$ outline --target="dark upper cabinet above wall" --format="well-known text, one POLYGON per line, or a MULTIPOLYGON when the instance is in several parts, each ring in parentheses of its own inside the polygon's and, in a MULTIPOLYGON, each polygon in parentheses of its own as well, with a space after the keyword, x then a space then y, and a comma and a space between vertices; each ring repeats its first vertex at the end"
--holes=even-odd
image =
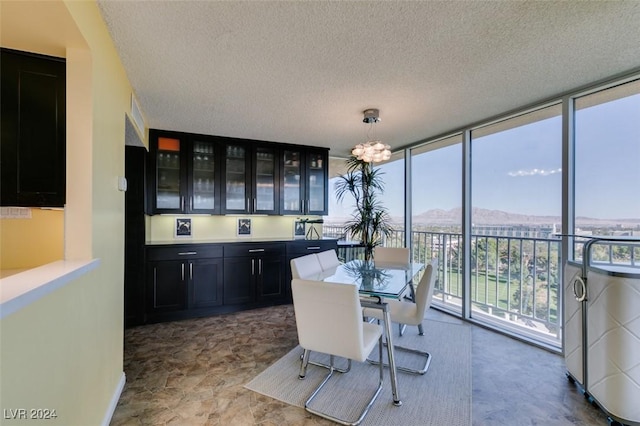
POLYGON ((51 57, 6 49, 2 49, 0 58, 1 92, 0 96, 1 126, 1 188, 0 203, 4 206, 47 207, 63 207, 65 203, 66 172, 65 168, 66 126, 66 64, 64 59, 51 57))
POLYGON ((280 149, 277 144, 269 143, 263 143, 259 141, 225 139, 224 160, 222 164, 223 172, 223 193, 222 212, 226 214, 279 214, 279 195, 280 191, 279 180, 280 171, 278 158, 280 149))
POLYGON ((149 214, 217 214, 320 215, 327 214, 328 190, 328 149, 233 138, 201 135, 150 129, 150 150, 148 171, 147 202, 149 214))
POLYGON ((299 146, 288 146, 282 148, 281 197, 280 201, 282 214, 328 215, 328 149, 299 146))
POLYGON ((147 179, 148 183, 147 203, 150 214, 163 213, 220 214, 220 144, 212 137, 151 129, 150 134, 150 150, 147 179))

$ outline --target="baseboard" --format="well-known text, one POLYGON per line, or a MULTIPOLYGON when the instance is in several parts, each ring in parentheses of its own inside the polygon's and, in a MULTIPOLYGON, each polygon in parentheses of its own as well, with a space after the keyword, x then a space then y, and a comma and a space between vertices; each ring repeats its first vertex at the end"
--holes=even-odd
POLYGON ((122 372, 121 377, 109 404, 108 408, 102 423, 102 426, 109 426, 122 392, 124 388, 126 381, 126 376, 124 372, 122 372))

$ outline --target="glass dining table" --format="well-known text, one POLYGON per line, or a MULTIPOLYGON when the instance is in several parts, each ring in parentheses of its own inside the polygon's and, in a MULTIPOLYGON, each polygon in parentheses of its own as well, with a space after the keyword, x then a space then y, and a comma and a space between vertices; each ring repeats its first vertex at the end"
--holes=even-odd
POLYGON ((322 281, 357 285, 362 296, 361 303, 363 307, 371 307, 383 310, 385 336, 387 343, 387 354, 389 362, 393 400, 394 404, 398 406, 402 405, 398 389, 396 369, 391 330, 391 322, 389 316, 388 305, 384 302, 384 298, 397 299, 403 296, 410 286, 412 295, 414 278, 425 268, 423 263, 411 263, 407 265, 372 263, 361 260, 353 260, 323 272, 320 277, 322 281))

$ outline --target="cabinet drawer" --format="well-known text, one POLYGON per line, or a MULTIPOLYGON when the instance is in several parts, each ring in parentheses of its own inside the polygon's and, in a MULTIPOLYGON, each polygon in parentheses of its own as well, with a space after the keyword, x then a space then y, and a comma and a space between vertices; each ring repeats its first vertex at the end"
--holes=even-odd
POLYGON ((225 245, 225 257, 259 256, 270 255, 279 255, 283 256, 285 253, 285 243, 238 243, 236 244, 231 244, 225 245))
POLYGON ((304 255, 328 250, 337 248, 337 240, 331 240, 327 241, 325 240, 308 240, 303 241, 299 241, 287 243, 287 255, 291 256, 304 255))
POLYGON ((214 245, 192 244, 191 245, 169 246, 147 247, 147 260, 151 261, 160 260, 185 260, 203 258, 215 258, 223 256, 223 245, 214 245))

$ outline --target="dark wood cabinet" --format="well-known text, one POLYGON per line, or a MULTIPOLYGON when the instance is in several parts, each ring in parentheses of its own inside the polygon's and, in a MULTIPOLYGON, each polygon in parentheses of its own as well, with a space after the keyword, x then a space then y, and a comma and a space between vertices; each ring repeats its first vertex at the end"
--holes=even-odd
POLYGON ((200 308, 217 306, 222 305, 223 301, 222 287, 223 279, 223 260, 219 258, 217 259, 204 259, 188 261, 190 287, 189 308, 200 308))
POLYGON ((1 49, 0 56, 1 92, 0 96, 1 128, 1 151, 0 155, 1 185, 0 202, 2 206, 47 207, 64 207, 65 199, 66 172, 65 168, 66 154, 66 66, 64 58, 57 58, 6 49, 1 49))
POLYGON ((224 313, 291 302, 290 286, 291 278, 290 262, 291 258, 337 248, 337 240, 322 240, 308 240, 257 242, 242 242, 211 244, 207 243, 148 245, 146 251, 145 322, 155 322, 224 313))
POLYGON ((186 308, 187 304, 187 293, 186 282, 184 278, 184 272, 185 266, 184 262, 176 260, 159 261, 150 262, 148 266, 148 271, 149 283, 147 291, 148 298, 147 311, 148 314, 170 311, 182 310, 186 308))
POLYGON ((224 143, 223 178, 224 182, 223 191, 222 214, 280 214, 279 197, 280 192, 279 179, 280 170, 279 165, 279 155, 280 151, 277 144, 263 143, 259 141, 237 140, 226 138, 224 143))
POLYGON ((255 289, 255 259, 250 257, 234 257, 232 258, 225 258, 224 263, 225 270, 224 287, 224 305, 233 305, 251 303, 256 300, 255 289))
POLYGON ((258 301, 281 301, 286 297, 285 288, 285 270, 286 266, 284 256, 265 256, 258 259, 258 273, 256 287, 258 301))
POLYGON ((328 150, 312 149, 306 149, 306 192, 305 196, 306 202, 306 207, 305 214, 312 215, 324 215, 328 214, 328 150))
POLYGON ((281 154, 281 162, 282 166, 281 177, 281 187, 280 210, 282 214, 326 215, 328 211, 328 149, 293 146, 282 147, 281 154))
POLYGON ((284 300, 287 296, 284 290, 285 254, 285 243, 237 243, 225 246, 224 304, 231 304, 273 302, 284 300))
POLYGON ((212 214, 323 215, 328 213, 328 149, 280 144, 272 142, 202 135, 151 129, 147 184, 147 214, 212 214))
POLYGON ((212 137, 160 130, 150 129, 150 150, 148 170, 148 198, 149 214, 220 214, 220 144, 212 137))
POLYGON ((147 316, 153 320, 154 315, 166 313, 218 306, 223 303, 223 249, 221 245, 200 244, 196 245, 184 244, 180 245, 152 246, 147 247, 147 269, 146 308, 147 316))

